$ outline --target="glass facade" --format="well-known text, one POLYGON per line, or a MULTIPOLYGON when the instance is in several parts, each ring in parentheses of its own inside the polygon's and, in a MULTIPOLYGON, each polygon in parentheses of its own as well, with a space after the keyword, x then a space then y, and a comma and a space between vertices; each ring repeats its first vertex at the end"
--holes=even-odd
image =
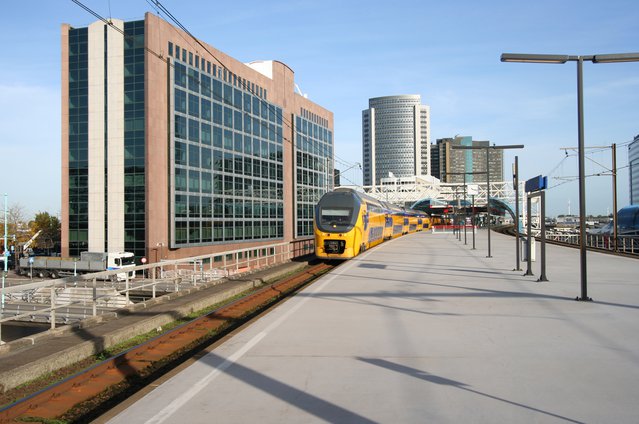
MULTIPOLYGON (((144 20, 124 23, 124 110, 124 189, 125 213, 124 218, 125 240, 124 248, 138 257, 145 257, 145 101, 145 86, 144 79, 145 71, 144 20)), ((88 250, 88 208, 89 198, 88 174, 88 28, 69 29, 69 194, 69 255, 79 257, 81 252, 88 250)), ((115 219, 107 215, 109 199, 107 190, 104 200, 105 252, 108 248, 106 241, 109 219, 115 219)), ((105 96, 104 100, 105 140, 109 137, 107 130, 109 97, 105 96)), ((109 54, 104 53, 105 67, 104 90, 108 93, 109 79, 107 71, 109 54)), ((106 158, 104 164, 105 186, 108 186, 108 164, 106 158)), ((107 41, 107 31, 111 30, 105 26, 104 31, 105 53, 109 48, 107 41)), ((107 147, 105 143, 105 158, 107 157, 107 147)))
POLYGON ((68 108, 69 120, 69 137, 68 141, 69 169, 69 251, 71 256, 80 256, 80 252, 88 250, 88 28, 81 28, 69 30, 69 104, 68 108))
POLYGON ((124 219, 125 241, 125 250, 133 253, 139 258, 146 256, 145 205, 145 87, 144 81, 145 69, 145 52, 144 27, 145 21, 124 22, 125 37, 124 42, 124 187, 125 214, 124 219))
POLYGON ((296 237, 313 236, 313 229, 314 207, 319 201, 322 195, 333 188, 333 145, 332 132, 325 126, 299 116, 295 116, 295 137, 296 171, 295 176, 296 198, 296 237))
POLYGON ((265 100, 266 90, 248 90, 250 83, 238 81, 238 77, 210 64, 170 43, 169 50, 173 53, 172 108, 173 121, 171 146, 172 204, 172 247, 183 247, 268 239, 281 239, 284 235, 283 187, 283 154, 282 109, 265 100))

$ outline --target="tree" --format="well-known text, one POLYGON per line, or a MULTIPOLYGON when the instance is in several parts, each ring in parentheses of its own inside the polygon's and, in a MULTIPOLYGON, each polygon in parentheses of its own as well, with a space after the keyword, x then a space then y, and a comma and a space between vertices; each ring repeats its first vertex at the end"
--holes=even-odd
MULTIPOLYGON (((15 203, 8 208, 6 217, 7 225, 7 237, 8 235, 7 244, 10 246, 27 240, 31 237, 29 234, 29 230, 25 222, 24 216, 25 214, 23 206, 18 203, 15 203)), ((0 218, 1 222, 0 227, 0 239, 3 239, 5 230, 5 219, 4 212, 0 212, 1 217, 0 218)))
POLYGON ((32 247, 51 249, 59 246, 61 238, 61 224, 59 220, 56 216, 51 215, 47 212, 40 212, 35 215, 34 219, 29 225, 33 236, 37 231, 41 231, 40 235, 36 238, 32 247))

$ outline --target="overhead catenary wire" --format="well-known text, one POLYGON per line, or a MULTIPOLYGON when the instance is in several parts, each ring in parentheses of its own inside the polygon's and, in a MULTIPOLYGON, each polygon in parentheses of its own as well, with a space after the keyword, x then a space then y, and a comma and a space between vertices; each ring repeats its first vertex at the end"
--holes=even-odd
MULTIPOLYGON (((147 0, 147 3, 155 5, 156 10, 160 9, 168 17, 183 31, 208 53, 220 66, 228 72, 230 71, 222 62, 183 25, 170 13, 170 11, 158 1, 152 0, 147 0)), ((123 37, 128 38, 132 37, 113 24, 112 20, 105 18, 95 11, 78 0, 70 0, 74 3, 107 25, 114 30, 120 33, 123 37)), ((243 77, 239 85, 248 92, 252 94, 261 102, 262 102, 277 116, 277 110, 268 102, 264 99, 258 96, 248 85, 243 77)), ((167 62, 172 68, 176 68, 174 64, 162 54, 155 51, 145 46, 144 49, 157 58, 167 62)), ((282 114, 278 114, 282 119, 283 125, 293 131, 295 130, 291 121, 282 114)), ((293 140, 283 136, 283 141, 289 143, 294 146, 293 140)), ((215 96, 212 92, 212 98, 223 103, 225 99, 215 96)), ((259 122, 263 128, 268 128, 266 123, 261 120, 259 122)), ((335 153, 334 142, 333 144, 333 153, 334 159, 339 159, 335 153)), ((197 86, 201 85, 200 81, 196 80, 197 86)), ((248 112, 242 111, 245 116, 248 112)), ((177 33, 184 39, 181 33, 177 33)))
MULTIPOLYGON (((214 54, 197 38, 158 0, 149 0, 158 8, 183 31, 202 48, 224 69, 228 72, 231 72, 225 64, 214 54)), ((253 92, 244 79, 240 83, 244 89, 257 97, 256 93, 253 92)), ((286 117, 282 115, 282 119, 292 131, 294 130, 293 123, 289 121, 286 117)), ((260 98, 267 106, 269 108, 273 107, 271 104, 260 98)), ((343 160, 341 160, 349 165, 354 165, 343 160)), ((336 159, 335 151, 333 148, 333 154, 336 159)))

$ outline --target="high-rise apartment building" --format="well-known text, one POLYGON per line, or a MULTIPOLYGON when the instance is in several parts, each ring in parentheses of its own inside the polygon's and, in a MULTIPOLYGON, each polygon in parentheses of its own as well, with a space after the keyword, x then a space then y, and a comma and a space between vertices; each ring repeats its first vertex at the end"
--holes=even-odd
MULTIPOLYGON (((432 154, 431 162, 435 164, 433 170, 433 176, 445 183, 463 183, 465 178, 467 183, 478 182, 486 182, 486 149, 453 149, 452 146, 466 146, 485 147, 490 145, 489 141, 475 141, 469 136, 438 139, 431 149, 432 154)), ((490 181, 503 181, 503 150, 495 149, 490 149, 489 157, 490 181)))
POLYGON ((430 107, 421 104, 421 99, 419 95, 400 95, 374 98, 369 99, 369 108, 362 112, 363 155, 363 185, 375 185, 380 184, 380 180, 391 175, 398 177, 409 177, 417 175, 431 175, 430 162, 430 107))
POLYGON ((630 204, 634 205, 639 204, 639 135, 636 135, 628 147, 629 178, 630 184, 630 204))
POLYGON ((261 61, 244 64, 185 33, 149 12, 143 20, 128 22, 113 20, 112 27, 99 21, 81 29, 62 25, 62 237, 63 255, 77 255, 82 251, 130 251, 153 262, 163 258, 173 259, 261 246, 278 241, 294 243, 312 238, 313 207, 323 193, 333 187, 333 113, 294 92, 294 71, 279 61, 261 61))

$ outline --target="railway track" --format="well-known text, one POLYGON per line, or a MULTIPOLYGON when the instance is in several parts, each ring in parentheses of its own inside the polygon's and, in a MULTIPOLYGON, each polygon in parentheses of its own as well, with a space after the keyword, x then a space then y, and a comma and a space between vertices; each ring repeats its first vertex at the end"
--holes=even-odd
POLYGON ((38 422, 61 418, 76 421, 110 399, 109 391, 116 395, 131 386, 149 383, 144 380, 169 362, 174 361, 206 343, 211 343, 219 332, 241 322, 255 313, 273 305, 289 294, 299 289, 335 266, 330 264, 320 263, 301 272, 269 285, 232 303, 191 321, 91 367, 41 391, 7 406, 0 410, 0 423, 8 423, 28 420, 38 422), (78 408, 78 413, 71 412, 74 408, 78 408), (87 403, 93 404, 83 407, 87 403))

